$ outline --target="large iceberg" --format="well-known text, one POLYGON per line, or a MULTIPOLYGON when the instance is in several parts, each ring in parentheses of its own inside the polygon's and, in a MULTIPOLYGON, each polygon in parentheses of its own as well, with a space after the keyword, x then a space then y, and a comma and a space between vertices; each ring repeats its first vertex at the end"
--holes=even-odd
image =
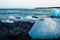
POLYGON ((58 9, 53 8, 51 11, 51 16, 56 17, 60 17, 60 10, 58 9))
POLYGON ((60 30, 59 32, 60 28, 58 23, 57 25, 58 22, 53 20, 52 18, 45 18, 45 19, 41 21, 42 20, 37 20, 30 31, 27 33, 34 39, 39 38, 43 39, 48 38, 46 39, 58 38, 60 35, 60 30))

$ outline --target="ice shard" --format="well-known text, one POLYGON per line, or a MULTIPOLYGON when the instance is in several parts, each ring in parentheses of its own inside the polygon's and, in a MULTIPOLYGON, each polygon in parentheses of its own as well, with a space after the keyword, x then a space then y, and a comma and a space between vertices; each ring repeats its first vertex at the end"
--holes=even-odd
POLYGON ((38 39, 36 38, 40 39, 38 38, 43 39, 47 39, 58 38, 60 35, 60 30, 59 32, 60 28, 58 24, 57 25, 58 22, 53 20, 52 18, 45 18, 43 21, 39 20, 36 21, 32 28, 28 33, 33 39, 38 39))

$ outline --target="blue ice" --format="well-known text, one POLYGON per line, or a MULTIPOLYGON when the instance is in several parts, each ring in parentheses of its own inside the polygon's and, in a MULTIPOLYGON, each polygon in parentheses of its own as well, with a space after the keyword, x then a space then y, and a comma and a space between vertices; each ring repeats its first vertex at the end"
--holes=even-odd
POLYGON ((60 10, 55 8, 54 7, 51 11, 51 16, 59 17, 60 15, 60 10))
POLYGON ((22 19, 22 20, 26 21, 37 20, 37 18, 33 18, 32 16, 27 16, 22 19))
POLYGON ((28 33, 33 39, 39 38, 43 39, 48 38, 46 39, 58 38, 60 35, 60 22, 59 24, 60 21, 59 21, 55 19, 49 18, 45 18, 43 21, 39 20, 36 21, 32 28, 28 33))

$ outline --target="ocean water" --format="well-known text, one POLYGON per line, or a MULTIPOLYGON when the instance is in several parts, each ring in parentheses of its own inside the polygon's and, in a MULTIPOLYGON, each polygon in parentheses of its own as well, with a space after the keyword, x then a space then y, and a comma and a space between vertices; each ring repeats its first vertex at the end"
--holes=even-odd
MULTIPOLYGON (((43 38, 44 39, 44 38, 56 38, 60 36, 60 31, 59 31, 60 29, 59 28, 60 28, 60 18, 58 19, 57 18, 52 18, 53 20, 52 21, 50 19, 46 19, 46 22, 48 21, 48 23, 45 23, 45 21, 40 21, 40 20, 37 20, 37 22, 35 23, 35 26, 32 27, 32 29, 31 29, 31 34, 34 34, 32 35, 32 38, 36 39, 36 38, 43 38), (54 21, 57 25, 56 27, 55 26, 50 27, 53 23, 51 22, 54 21), (52 27, 54 27, 54 31, 52 31, 53 29, 52 27), (46 29, 44 25, 46 24, 46 29), (52 23, 52 24, 50 25, 50 23, 52 23), (35 28, 37 29, 35 30, 35 28), (41 30, 43 30, 42 32, 41 30), (45 30, 47 30, 46 32, 45 30), (47 35, 48 33, 49 35, 47 35), (37 32, 35 33, 35 32, 37 32), (49 24, 48 24, 49 23, 49 24), (37 25, 38 25, 38 26, 37 25), (50 26, 49 26, 50 25, 50 26), (37 28, 36 27, 37 27, 37 28), (32 32, 33 32, 33 33, 32 32)), ((11 16, 11 15, 15 17, 21 17, 22 16, 22 17, 25 17, 25 16, 39 16, 39 17, 44 16, 45 17, 45 16, 48 16, 49 17, 51 12, 51 9, 0 9, 0 20, 1 18, 7 18, 8 17, 11 16)), ((31 36, 31 35, 30 36, 31 36)))
POLYGON ((7 17, 11 15, 16 17, 25 16, 49 16, 50 12, 51 9, 0 9, 0 18, 4 18, 7 17))

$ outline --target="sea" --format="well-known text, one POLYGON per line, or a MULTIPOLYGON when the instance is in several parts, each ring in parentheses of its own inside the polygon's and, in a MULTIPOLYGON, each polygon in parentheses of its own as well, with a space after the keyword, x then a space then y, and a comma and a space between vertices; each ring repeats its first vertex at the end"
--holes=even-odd
POLYGON ((14 8, 2 8, 4 9, 0 9, 0 18, 5 18, 11 16, 11 15, 15 17, 18 17, 25 16, 23 17, 28 16, 49 16, 51 12, 51 9, 43 9, 45 8, 37 9, 26 9, 14 8))

